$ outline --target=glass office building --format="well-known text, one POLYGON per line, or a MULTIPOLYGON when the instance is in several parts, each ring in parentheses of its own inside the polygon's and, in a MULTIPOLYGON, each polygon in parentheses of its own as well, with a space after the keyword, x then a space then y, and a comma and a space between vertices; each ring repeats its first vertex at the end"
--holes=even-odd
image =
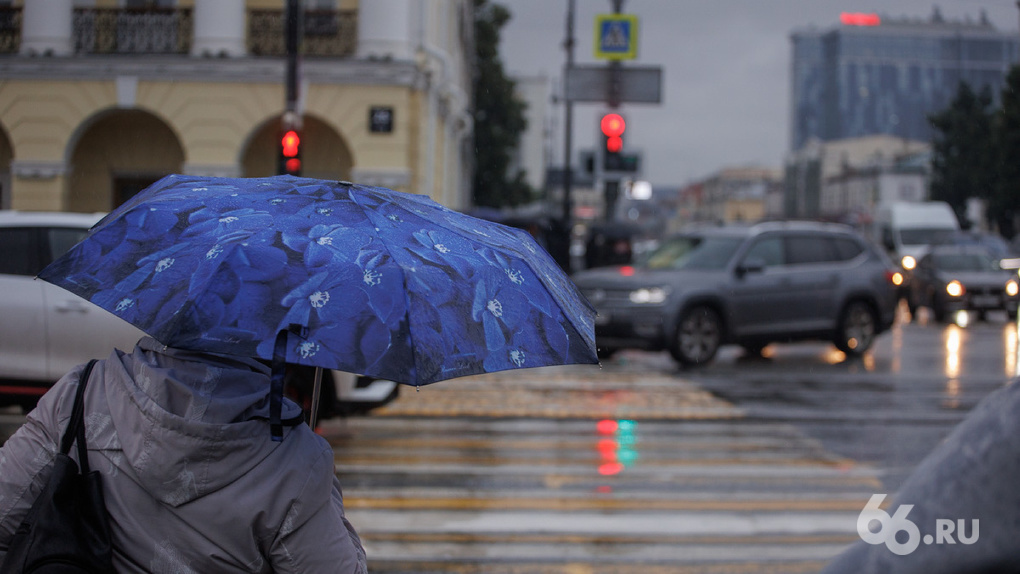
POLYGON ((792 33, 792 71, 791 150, 798 150, 812 137, 825 141, 879 134, 889 134, 913 140, 931 141, 932 131, 927 118, 950 104, 962 80, 977 92, 986 86, 991 87, 997 106, 1000 91, 1010 67, 1020 60, 1020 35, 998 31, 983 15, 976 21, 946 21, 937 11, 928 19, 891 19, 875 16, 857 19, 826 30, 807 29, 792 33))

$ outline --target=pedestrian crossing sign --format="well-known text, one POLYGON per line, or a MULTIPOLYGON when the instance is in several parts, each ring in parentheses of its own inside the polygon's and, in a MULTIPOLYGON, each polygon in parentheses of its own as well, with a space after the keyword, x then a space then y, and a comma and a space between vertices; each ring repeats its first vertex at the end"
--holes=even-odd
POLYGON ((602 14, 595 17, 595 57, 599 59, 618 60, 628 60, 635 59, 637 54, 637 19, 636 15, 612 14, 602 14))

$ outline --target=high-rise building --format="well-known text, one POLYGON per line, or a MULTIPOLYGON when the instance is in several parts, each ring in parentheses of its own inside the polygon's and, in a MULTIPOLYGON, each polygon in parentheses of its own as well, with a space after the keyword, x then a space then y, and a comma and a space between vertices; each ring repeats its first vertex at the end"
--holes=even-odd
POLYGON ((912 140, 929 141, 933 135, 928 116, 947 107, 955 96, 960 82, 965 82, 976 92, 988 86, 997 102, 1008 70, 1020 60, 1020 36, 996 30, 983 12, 977 20, 947 21, 936 8, 929 19, 890 18, 871 14, 844 14, 840 25, 829 29, 806 29, 792 32, 791 150, 798 150, 813 137, 825 141, 881 134, 892 135, 912 140))

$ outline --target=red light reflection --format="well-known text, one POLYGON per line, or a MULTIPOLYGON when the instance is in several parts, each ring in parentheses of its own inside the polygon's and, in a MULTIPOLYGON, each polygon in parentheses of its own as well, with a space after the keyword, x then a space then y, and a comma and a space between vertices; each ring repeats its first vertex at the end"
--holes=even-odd
POLYGON ((616 441, 611 439, 600 439, 597 444, 597 448, 603 461, 611 462, 615 462, 617 458, 617 454, 618 445, 616 441))
POLYGON ((629 277, 634 275, 635 271, 634 267, 630 266, 624 266, 620 268, 620 274, 623 276, 629 277))
POLYGON ((619 426, 618 421, 609 419, 605 419, 598 421, 597 425, 597 429, 600 434, 613 434, 618 430, 619 426))
POLYGON ((615 461, 610 463, 606 463, 599 466, 598 469, 599 474, 605 476, 617 475, 624 469, 624 465, 615 461))

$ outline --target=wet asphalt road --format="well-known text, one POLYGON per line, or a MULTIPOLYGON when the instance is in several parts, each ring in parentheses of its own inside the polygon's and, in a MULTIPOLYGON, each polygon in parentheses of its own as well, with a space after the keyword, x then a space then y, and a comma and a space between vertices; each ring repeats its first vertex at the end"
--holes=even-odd
POLYGON ((450 381, 402 395, 398 402, 371 416, 327 425, 352 521, 363 535, 373 572, 683 572, 687 573, 816 572, 857 538, 856 519, 871 493, 892 493, 923 457, 983 398, 1017 373, 1017 327, 1003 316, 959 326, 905 320, 883 335, 864 359, 848 360, 830 345, 815 343, 770 346, 761 357, 747 358, 739 348, 725 348, 714 363, 699 369, 678 369, 665 353, 624 352, 606 362, 602 370, 498 377, 476 381, 450 381), (598 420, 632 422, 628 436, 601 433, 598 420))
POLYGON ((884 486, 894 490, 912 470, 980 400, 1018 375, 1018 327, 1003 314, 990 314, 986 321, 977 321, 973 314, 965 325, 934 323, 921 309, 919 318, 912 322, 904 310, 892 331, 881 335, 870 353, 863 359, 847 360, 831 346, 820 344, 772 345, 761 358, 749 358, 738 348, 725 349, 712 366, 680 372, 706 390, 743 408, 749 420, 790 422, 810 436, 818 439, 833 453, 881 468, 884 486))

